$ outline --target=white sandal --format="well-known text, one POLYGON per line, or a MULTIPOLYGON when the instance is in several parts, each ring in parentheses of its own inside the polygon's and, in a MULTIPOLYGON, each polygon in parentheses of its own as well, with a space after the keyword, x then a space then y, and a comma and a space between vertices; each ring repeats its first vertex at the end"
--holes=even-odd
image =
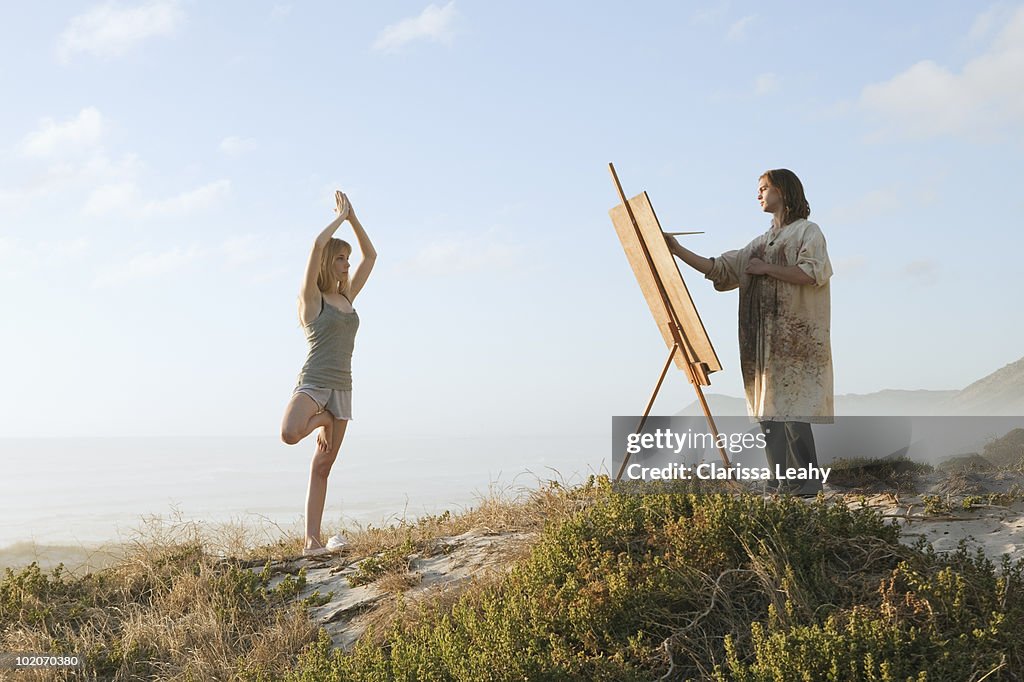
POLYGON ((327 542, 325 548, 330 551, 338 551, 344 548, 348 544, 348 540, 340 533, 331 537, 327 542))
POLYGON ((332 552, 326 547, 318 547, 316 548, 304 548, 302 553, 304 557, 312 557, 326 555, 332 552))
POLYGON ((347 539, 343 535, 339 533, 328 540, 325 546, 313 548, 303 548, 303 557, 310 557, 321 556, 339 551, 346 547, 348 543, 347 539))

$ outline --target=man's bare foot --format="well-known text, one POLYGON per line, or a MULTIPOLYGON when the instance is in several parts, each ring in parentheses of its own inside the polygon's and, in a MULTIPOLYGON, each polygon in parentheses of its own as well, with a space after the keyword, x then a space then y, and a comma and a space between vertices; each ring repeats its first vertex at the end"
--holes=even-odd
POLYGON ((333 423, 328 423, 322 427, 317 436, 317 452, 326 454, 330 452, 333 427, 333 423))

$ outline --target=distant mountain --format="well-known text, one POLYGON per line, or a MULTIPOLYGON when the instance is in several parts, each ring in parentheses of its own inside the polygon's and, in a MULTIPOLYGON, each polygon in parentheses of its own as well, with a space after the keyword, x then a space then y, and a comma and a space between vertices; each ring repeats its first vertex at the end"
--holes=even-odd
POLYGON ((1017 361, 1009 364, 987 376, 971 384, 951 399, 950 406, 961 414, 1000 416, 1005 415, 1024 415, 1024 357, 1017 361))
MULTIPOLYGON (((1024 415, 1024 357, 959 390, 899 390, 889 389, 867 394, 842 394, 835 397, 836 415, 895 416, 954 416, 965 415, 1010 416, 1024 415)), ((719 394, 705 394, 713 415, 747 415, 745 399, 719 394)), ((696 399, 677 414, 684 416, 692 416, 704 414, 696 399)))
POLYGON ((910 416, 944 415, 953 414, 948 406, 949 402, 960 392, 955 390, 905 390, 887 389, 869 394, 848 394, 836 395, 835 406, 837 415, 864 416, 883 416, 887 415, 910 416))
MULTIPOLYGON (((746 416, 747 412, 745 399, 722 394, 706 393, 705 397, 712 415, 731 416, 746 416)), ((695 416, 704 414, 699 401, 695 400, 677 414, 679 416, 695 416)))
MULTIPOLYGON (((959 395, 960 391, 900 390, 888 389, 868 394, 844 394, 835 396, 835 409, 837 415, 855 416, 885 416, 889 415, 910 416, 940 415, 951 414, 950 401, 959 395)), ((719 394, 706 394, 706 400, 713 415, 717 414, 725 416, 743 416, 747 415, 745 399, 719 394)), ((700 404, 695 400, 677 414, 684 416, 694 416, 703 414, 700 404)))

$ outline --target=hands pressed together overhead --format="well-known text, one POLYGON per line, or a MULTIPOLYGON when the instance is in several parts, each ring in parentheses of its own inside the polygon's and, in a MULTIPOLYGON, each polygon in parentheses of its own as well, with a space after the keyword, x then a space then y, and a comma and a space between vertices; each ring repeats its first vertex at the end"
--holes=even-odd
POLYGON ((352 211, 350 202, 345 194, 338 189, 335 193, 336 206, 334 210, 342 221, 349 217, 352 211))

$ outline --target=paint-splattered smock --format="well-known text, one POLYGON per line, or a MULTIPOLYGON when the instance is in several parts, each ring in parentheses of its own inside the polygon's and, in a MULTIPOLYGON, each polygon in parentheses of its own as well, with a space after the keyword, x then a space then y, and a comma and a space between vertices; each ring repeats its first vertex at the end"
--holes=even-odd
POLYGON ((830 339, 830 301, 829 282, 832 272, 824 237, 818 225, 805 219, 799 219, 777 230, 771 229, 741 249, 724 253, 714 259, 712 268, 706 276, 720 292, 739 288, 739 342, 741 366, 749 415, 759 421, 802 421, 814 423, 831 423, 833 419, 833 376, 830 339), (800 285, 788 283, 766 275, 749 275, 744 272, 750 259, 756 257, 767 263, 782 266, 796 265, 815 279, 813 284, 800 285))

